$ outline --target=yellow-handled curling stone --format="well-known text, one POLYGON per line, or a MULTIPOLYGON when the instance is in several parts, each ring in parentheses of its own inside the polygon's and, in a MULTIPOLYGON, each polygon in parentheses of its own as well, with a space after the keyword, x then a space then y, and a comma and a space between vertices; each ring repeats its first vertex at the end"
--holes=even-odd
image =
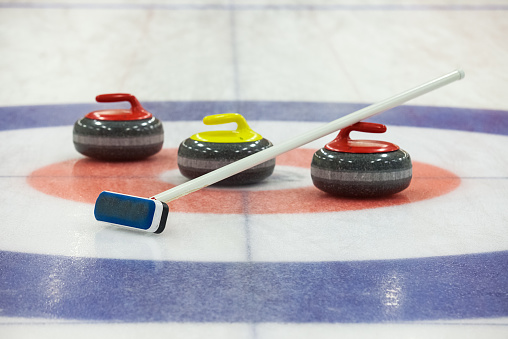
MULTIPOLYGON (((242 158, 249 156, 272 146, 272 143, 251 129, 242 115, 235 113, 226 113, 207 116, 203 119, 203 123, 207 125, 216 125, 230 123, 237 123, 237 130, 207 131, 198 133, 193 135, 182 142, 179 147, 178 154, 178 166, 181 174, 190 179, 193 179, 236 161, 242 158)), ((270 176, 273 172, 275 165, 275 159, 271 159, 219 182, 222 185, 239 185, 256 183, 270 176)))

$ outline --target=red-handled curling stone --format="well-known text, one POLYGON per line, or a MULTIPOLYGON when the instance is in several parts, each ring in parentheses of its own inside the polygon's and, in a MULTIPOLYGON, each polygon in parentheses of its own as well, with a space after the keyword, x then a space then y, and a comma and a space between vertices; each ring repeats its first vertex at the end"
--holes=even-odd
POLYGON ((409 185, 412 177, 412 166, 409 154, 394 144, 385 141, 369 140, 352 140, 349 135, 351 131, 357 131, 371 133, 383 133, 387 130, 385 125, 365 122, 360 122, 341 130, 337 137, 323 148, 315 152, 311 165, 311 175, 314 185, 322 191, 339 196, 364 198, 369 197, 376 197, 394 194, 406 189, 409 185))
POLYGON ((74 124, 73 139, 76 150, 84 155, 101 160, 116 161, 136 160, 145 158, 155 154, 161 150, 164 139, 164 133, 162 123, 149 112, 144 109, 136 98, 132 94, 117 93, 113 94, 104 94, 96 97, 96 102, 117 102, 128 101, 131 105, 131 109, 116 109, 100 110, 88 113, 85 117, 79 120, 74 124))

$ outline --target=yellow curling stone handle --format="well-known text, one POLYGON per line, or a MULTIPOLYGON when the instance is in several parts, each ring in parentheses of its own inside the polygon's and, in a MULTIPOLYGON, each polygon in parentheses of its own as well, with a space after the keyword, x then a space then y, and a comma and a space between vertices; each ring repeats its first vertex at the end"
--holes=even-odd
POLYGON ((203 123, 207 125, 216 125, 236 122, 237 126, 237 130, 217 131, 208 131, 195 134, 190 137, 191 139, 199 141, 215 143, 239 143, 256 141, 262 139, 262 136, 251 129, 243 116, 237 113, 227 113, 223 114, 219 114, 207 116, 203 119, 203 123))

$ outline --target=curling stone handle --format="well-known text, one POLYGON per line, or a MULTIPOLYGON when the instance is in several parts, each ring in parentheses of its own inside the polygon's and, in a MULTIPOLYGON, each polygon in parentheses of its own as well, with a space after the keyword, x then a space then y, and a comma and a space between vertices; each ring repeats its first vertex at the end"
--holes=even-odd
POLYGON ((110 94, 102 94, 97 96, 96 99, 97 102, 117 102, 128 101, 131 105, 131 109, 134 114, 144 111, 144 109, 136 98, 136 97, 130 94, 124 93, 114 93, 110 94))
POLYGON ((370 133, 382 133, 386 132, 387 129, 385 125, 376 123, 366 122, 359 122, 345 128, 341 129, 340 133, 339 131, 338 139, 349 139, 349 136, 350 132, 354 131, 370 133))
POLYGON ((237 131, 244 130, 250 130, 250 128, 246 121, 246 119, 241 115, 237 113, 226 113, 222 114, 209 115, 203 118, 203 123, 207 125, 215 125, 231 123, 237 123, 237 131))
POLYGON ((337 137, 332 141, 326 144, 324 148, 330 151, 346 153, 382 153, 395 151, 400 148, 396 145, 385 141, 371 140, 352 140, 350 137, 350 132, 354 131, 370 133, 384 133, 387 129, 385 125, 376 123, 364 122, 359 122, 341 129, 337 137))

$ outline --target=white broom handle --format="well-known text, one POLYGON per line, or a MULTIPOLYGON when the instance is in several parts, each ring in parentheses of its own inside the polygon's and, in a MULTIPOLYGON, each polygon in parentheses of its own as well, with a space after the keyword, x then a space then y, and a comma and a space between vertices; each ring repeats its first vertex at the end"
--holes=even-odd
POLYGON ((291 150, 346 127, 372 116, 397 106, 410 100, 455 81, 462 79, 465 76, 463 70, 456 70, 452 72, 430 81, 419 86, 369 106, 319 127, 279 144, 241 159, 194 179, 166 191, 158 194, 152 197, 160 201, 168 202, 213 184, 245 170, 255 166, 291 150))

